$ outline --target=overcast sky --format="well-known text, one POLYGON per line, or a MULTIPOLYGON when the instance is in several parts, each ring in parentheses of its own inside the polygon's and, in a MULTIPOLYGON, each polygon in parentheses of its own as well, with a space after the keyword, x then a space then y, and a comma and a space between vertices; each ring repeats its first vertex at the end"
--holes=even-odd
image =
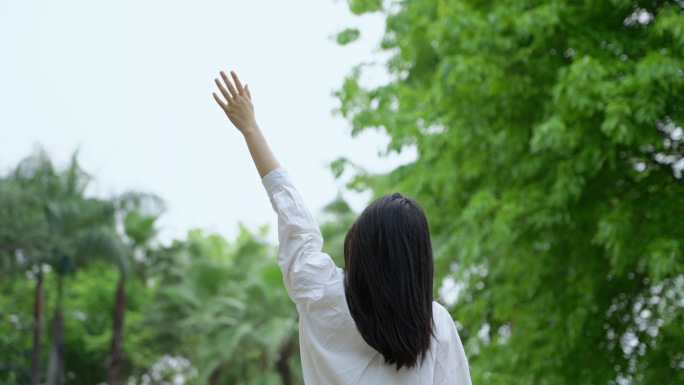
MULTIPOLYGON (((289 171, 315 215, 343 189, 343 182, 334 180, 327 166, 333 160, 343 155, 374 171, 387 170, 412 158, 412 153, 387 159, 377 157, 386 140, 382 135, 370 133, 351 139, 349 123, 330 112, 339 104, 332 96, 354 64, 372 60, 384 27, 384 15, 352 16, 344 1, 323 0, 179 1, 143 0, 91 1, 8 0, 0 2, 0 168, 2 176, 40 144, 60 166, 65 164, 74 150, 79 149, 81 165, 97 179, 91 193, 106 197, 131 189, 159 194, 169 206, 162 222, 164 238, 181 237, 191 228, 202 228, 234 239, 239 221, 253 229, 264 224, 275 227, 276 219, 242 139, 213 100, 214 80, 220 70, 235 70, 251 90, 259 122, 280 161, 289 171), (340 48, 330 37, 349 26, 362 29, 360 42, 340 48)), ((359 211, 368 197, 345 193, 359 211)), ((382 82, 382 74, 377 74, 369 82, 382 82)))

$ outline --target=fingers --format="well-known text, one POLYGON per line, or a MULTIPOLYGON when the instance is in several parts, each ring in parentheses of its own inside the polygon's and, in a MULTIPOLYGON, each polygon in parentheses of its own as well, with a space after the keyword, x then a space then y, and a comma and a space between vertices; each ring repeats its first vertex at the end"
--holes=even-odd
POLYGON ((223 110, 224 110, 227 108, 227 104, 222 101, 219 96, 215 93, 213 93, 213 96, 216 101, 223 110))
POLYGON ((234 81, 237 91, 240 95, 244 94, 244 90, 242 85, 238 77, 234 71, 231 71, 231 75, 234 81))
POLYGON ((231 99, 231 96, 226 90, 223 86, 221 82, 216 77, 215 81, 221 93, 224 97, 226 99, 227 103, 229 103, 231 99))
POLYGON ((234 87, 232 83, 225 73, 226 72, 221 71, 220 73, 228 89, 233 98, 238 96, 238 93, 234 87))
POLYGON ((215 78, 215 82, 226 101, 224 102, 216 93, 212 93, 214 98, 221 108, 225 110, 232 102, 234 103, 239 94, 247 97, 251 101, 251 94, 247 85, 243 86, 235 72, 231 71, 233 81, 232 83, 224 71, 220 71, 220 74, 223 81, 222 83, 218 78, 215 78), (233 84, 234 81, 235 87, 233 84))

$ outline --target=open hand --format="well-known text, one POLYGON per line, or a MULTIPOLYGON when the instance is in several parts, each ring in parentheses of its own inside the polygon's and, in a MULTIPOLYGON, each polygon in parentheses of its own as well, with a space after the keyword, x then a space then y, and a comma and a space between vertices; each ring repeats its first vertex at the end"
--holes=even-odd
POLYGON ((250 92, 248 86, 243 87, 235 72, 231 71, 231 75, 235 85, 222 70, 220 73, 223 83, 218 78, 214 79, 218 87, 226 101, 224 102, 214 91, 213 97, 226 114, 235 127, 244 134, 253 129, 258 129, 256 121, 250 92))

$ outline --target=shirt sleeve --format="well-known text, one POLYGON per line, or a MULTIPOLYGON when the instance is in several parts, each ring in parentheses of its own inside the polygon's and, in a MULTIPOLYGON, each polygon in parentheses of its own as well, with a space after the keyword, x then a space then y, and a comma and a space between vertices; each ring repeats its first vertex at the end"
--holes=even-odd
POLYGON ((450 315, 443 307, 440 312, 440 324, 441 328, 440 335, 437 340, 436 353, 436 359, 434 371, 433 383, 437 385, 444 385, 448 384, 461 385, 472 385, 469 370, 469 366, 461 340, 454 323, 450 315))
POLYGON ((322 295, 323 287, 317 287, 316 282, 325 280, 335 266, 329 256, 321 252, 323 243, 322 236, 316 223, 298 191, 293 184, 287 171, 282 168, 278 168, 264 177, 262 181, 274 209, 278 216, 278 229, 279 247, 277 262, 282 271, 286 289, 291 299, 296 302, 307 299, 317 299, 322 295))

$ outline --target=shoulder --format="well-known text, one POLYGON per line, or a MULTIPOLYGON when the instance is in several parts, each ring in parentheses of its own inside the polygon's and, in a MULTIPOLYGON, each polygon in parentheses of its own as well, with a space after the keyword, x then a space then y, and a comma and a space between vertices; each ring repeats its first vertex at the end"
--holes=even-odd
POLYGON ((435 327, 434 333, 436 345, 435 346, 439 362, 446 367, 452 367, 452 369, 465 362, 467 366, 467 361, 462 343, 454 321, 447 309, 437 302, 433 302, 433 316, 435 327))
POLYGON ((446 308, 441 304, 433 300, 432 308, 433 312, 433 320, 436 330, 436 331, 443 330, 447 330, 454 326, 455 328, 454 322, 450 314, 446 308))
POLYGON ((456 343, 457 345, 461 345, 460 337, 457 330, 456 325, 449 311, 441 304, 435 301, 433 304, 433 312, 434 336, 438 346, 441 345, 448 345, 456 343))

